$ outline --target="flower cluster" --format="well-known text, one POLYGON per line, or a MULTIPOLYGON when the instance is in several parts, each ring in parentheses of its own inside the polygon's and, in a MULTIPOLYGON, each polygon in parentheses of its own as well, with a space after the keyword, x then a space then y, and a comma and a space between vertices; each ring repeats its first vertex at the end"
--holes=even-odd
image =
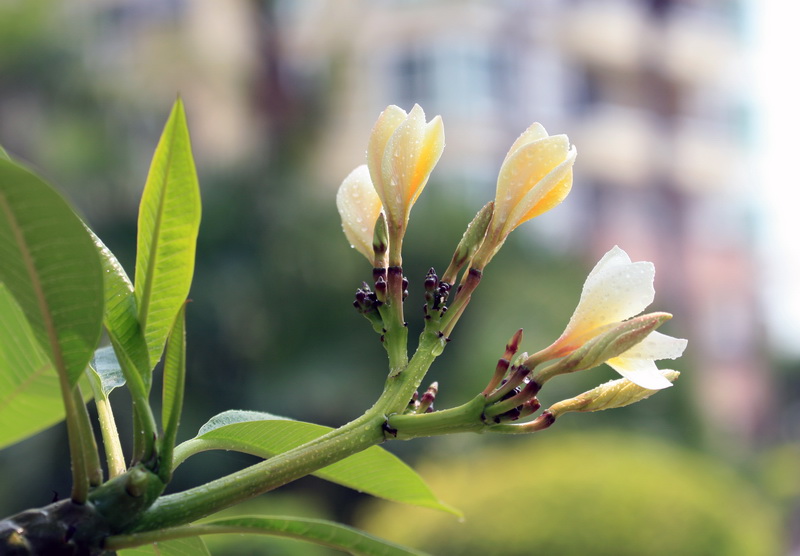
MULTIPOLYGON (((570 411, 592 411, 630 404, 672 384, 679 374, 675 371, 658 369, 654 361, 680 357, 688 342, 655 331, 672 315, 658 312, 641 314, 654 300, 654 266, 648 262, 634 262, 616 245, 602 257, 586 279, 577 307, 560 337, 549 346, 530 356, 525 352, 512 363, 522 338, 521 330, 511 339, 491 381, 482 394, 481 421, 499 431, 504 427, 516 427, 502 432, 527 432, 548 427, 558 415, 570 411), (535 420, 521 425, 507 425, 535 413, 540 407, 537 394, 547 381, 559 375, 592 368, 606 363, 624 377, 552 406, 535 420)), ((440 116, 427 121, 423 110, 416 104, 409 113, 391 105, 378 117, 367 147, 367 163, 355 169, 341 184, 336 201, 348 241, 373 264, 374 294, 366 284, 357 292, 355 304, 385 341, 392 361, 391 345, 406 341, 401 305, 408 282, 402 275, 402 243, 412 207, 426 183, 444 148, 444 130, 440 116)), ((571 190, 576 152, 566 135, 549 135, 541 124, 534 123, 513 143, 500 168, 494 200, 483 207, 469 225, 440 280, 432 267, 425 279, 425 332, 436 334, 442 341, 431 348, 434 357, 439 354, 480 282, 483 271, 516 227, 560 204, 571 190)), ((394 351, 393 377, 403 369, 405 345, 394 351)))
POLYGON ((423 109, 416 104, 409 113, 393 105, 382 112, 371 133, 367 151, 367 164, 358 167, 344 180, 337 194, 337 205, 342 219, 344 231, 351 244, 370 260, 374 261, 372 248, 374 227, 380 213, 384 212, 388 228, 390 265, 397 266, 401 264, 400 252, 411 209, 424 188, 434 167, 441 156, 444 146, 444 130, 441 117, 437 116, 427 123, 423 109))

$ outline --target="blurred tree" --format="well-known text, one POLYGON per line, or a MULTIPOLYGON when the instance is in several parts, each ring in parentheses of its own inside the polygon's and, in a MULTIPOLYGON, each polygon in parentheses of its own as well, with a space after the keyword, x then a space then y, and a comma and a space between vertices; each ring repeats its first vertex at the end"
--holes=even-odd
POLYGON ((426 511, 374 502, 363 508, 361 523, 368 531, 379 531, 389 539, 413 545, 436 554, 519 556, 533 554, 582 554, 624 556, 690 554, 698 556, 766 556, 782 553, 781 521, 777 510, 740 476, 731 472, 722 462, 657 441, 613 431, 573 434, 557 434, 548 436, 526 444, 473 454, 458 460, 433 458, 418 468, 441 497, 466 513, 463 521, 426 511))

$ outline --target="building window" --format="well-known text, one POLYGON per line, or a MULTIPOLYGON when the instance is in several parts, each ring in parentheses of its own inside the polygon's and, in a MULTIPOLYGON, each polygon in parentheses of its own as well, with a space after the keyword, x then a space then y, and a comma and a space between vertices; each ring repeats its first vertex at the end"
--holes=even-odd
POLYGON ((415 102, 425 106, 426 110, 437 113, 445 112, 474 116, 494 111, 507 101, 508 81, 508 64, 502 50, 489 44, 455 39, 448 37, 440 42, 423 44, 413 44, 400 51, 389 64, 390 78, 392 84, 391 97, 408 110, 415 102))

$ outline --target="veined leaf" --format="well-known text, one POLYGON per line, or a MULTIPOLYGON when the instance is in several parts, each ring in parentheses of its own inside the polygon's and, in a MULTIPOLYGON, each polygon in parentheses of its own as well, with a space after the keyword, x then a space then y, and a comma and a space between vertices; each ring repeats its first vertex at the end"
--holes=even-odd
MULTIPOLYGON (((351 527, 326 520, 277 516, 243 516, 214 520, 197 524, 164 529, 140 534, 141 537, 171 539, 197 535, 220 534, 263 534, 297 539, 337 549, 355 556, 425 556, 423 553, 383 540, 351 527)), ((137 534, 113 537, 109 539, 112 545, 122 542, 136 541, 137 534)), ((123 556, 144 556, 151 553, 130 552, 126 550, 119 553, 123 556)))
POLYGON ((189 537, 162 541, 145 545, 138 547, 125 549, 117 551, 118 556, 211 556, 204 542, 198 537, 189 537))
MULTIPOLYGON (((189 292, 193 274, 196 243, 200 220, 201 206, 199 189, 182 102, 178 100, 175 104, 160 139, 153 158, 140 205, 138 224, 136 264, 134 286, 139 322, 143 331, 149 354, 150 368, 155 366, 162 354, 167 336, 178 312, 189 292)), ((150 373, 143 377, 149 389, 150 373)))
POLYGON ((37 341, 21 309, 4 284, 0 282, 0 449, 34 434, 62 420, 65 414, 59 387, 59 383, 51 362, 37 341))
MULTIPOLYGON (((189 456, 202 451, 219 449, 240 451, 265 458, 287 451, 319 437, 333 429, 323 426, 279 417, 266 413, 234 410, 224 412, 214 417, 200 429, 198 436, 176 447, 174 468, 189 456)), ((448 506, 439 500, 416 472, 391 453, 378 446, 374 446, 319 470, 314 475, 350 488, 393 501, 417 505, 460 515, 458 511, 448 506)))
POLYGON ((8 160, 0 160, 0 277, 22 310, 40 344, 53 363, 58 373, 62 373, 71 386, 79 380, 98 342, 101 330, 103 310, 103 282, 100 260, 82 223, 63 198, 41 179, 26 169, 8 160))
POLYGON ((163 482, 168 483, 172 472, 172 456, 182 408, 185 380, 186 357, 185 316, 185 303, 179 312, 167 342, 164 370, 162 404, 162 424, 163 430, 161 452, 163 459, 160 472, 163 482))

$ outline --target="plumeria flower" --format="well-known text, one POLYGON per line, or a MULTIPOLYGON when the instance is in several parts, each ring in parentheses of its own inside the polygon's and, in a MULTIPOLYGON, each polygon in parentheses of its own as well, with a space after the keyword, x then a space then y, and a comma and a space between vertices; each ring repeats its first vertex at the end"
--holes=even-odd
POLYGON ((371 133, 367 153, 369 173, 376 192, 382 203, 388 223, 391 251, 394 255, 391 264, 398 264, 400 246, 405 232, 411 208, 427 183, 430 174, 441 155, 444 147, 444 130, 441 117, 437 116, 427 123, 424 112, 419 105, 415 105, 409 113, 392 104, 381 113, 371 133))
POLYGON ((541 124, 533 123, 512 145, 502 164, 497 182, 494 213, 484 244, 475 258, 474 267, 483 268, 498 250, 510 233, 519 225, 553 208, 562 202, 572 188, 572 169, 577 153, 575 147, 570 145, 566 134, 549 136, 541 124))
POLYGON ((351 172, 343 181, 337 193, 336 200, 337 208, 341 217, 344 233, 351 245, 366 257, 372 264, 374 259, 373 248, 373 235, 376 222, 382 209, 381 201, 372 184, 367 165, 361 165, 351 172))
MULTIPOLYGON (((568 355, 594 338, 642 312, 653 301, 655 294, 653 284, 655 272, 653 264, 649 262, 632 262, 626 252, 616 246, 603 256, 587 277, 578 305, 561 337, 549 347, 533 356, 532 360, 541 361, 568 355)), ((687 344, 687 340, 675 338, 653 331, 640 342, 621 354, 606 361, 613 368, 625 378, 643 388, 654 390, 672 385, 656 367, 655 360, 677 358, 682 354, 687 344)))

